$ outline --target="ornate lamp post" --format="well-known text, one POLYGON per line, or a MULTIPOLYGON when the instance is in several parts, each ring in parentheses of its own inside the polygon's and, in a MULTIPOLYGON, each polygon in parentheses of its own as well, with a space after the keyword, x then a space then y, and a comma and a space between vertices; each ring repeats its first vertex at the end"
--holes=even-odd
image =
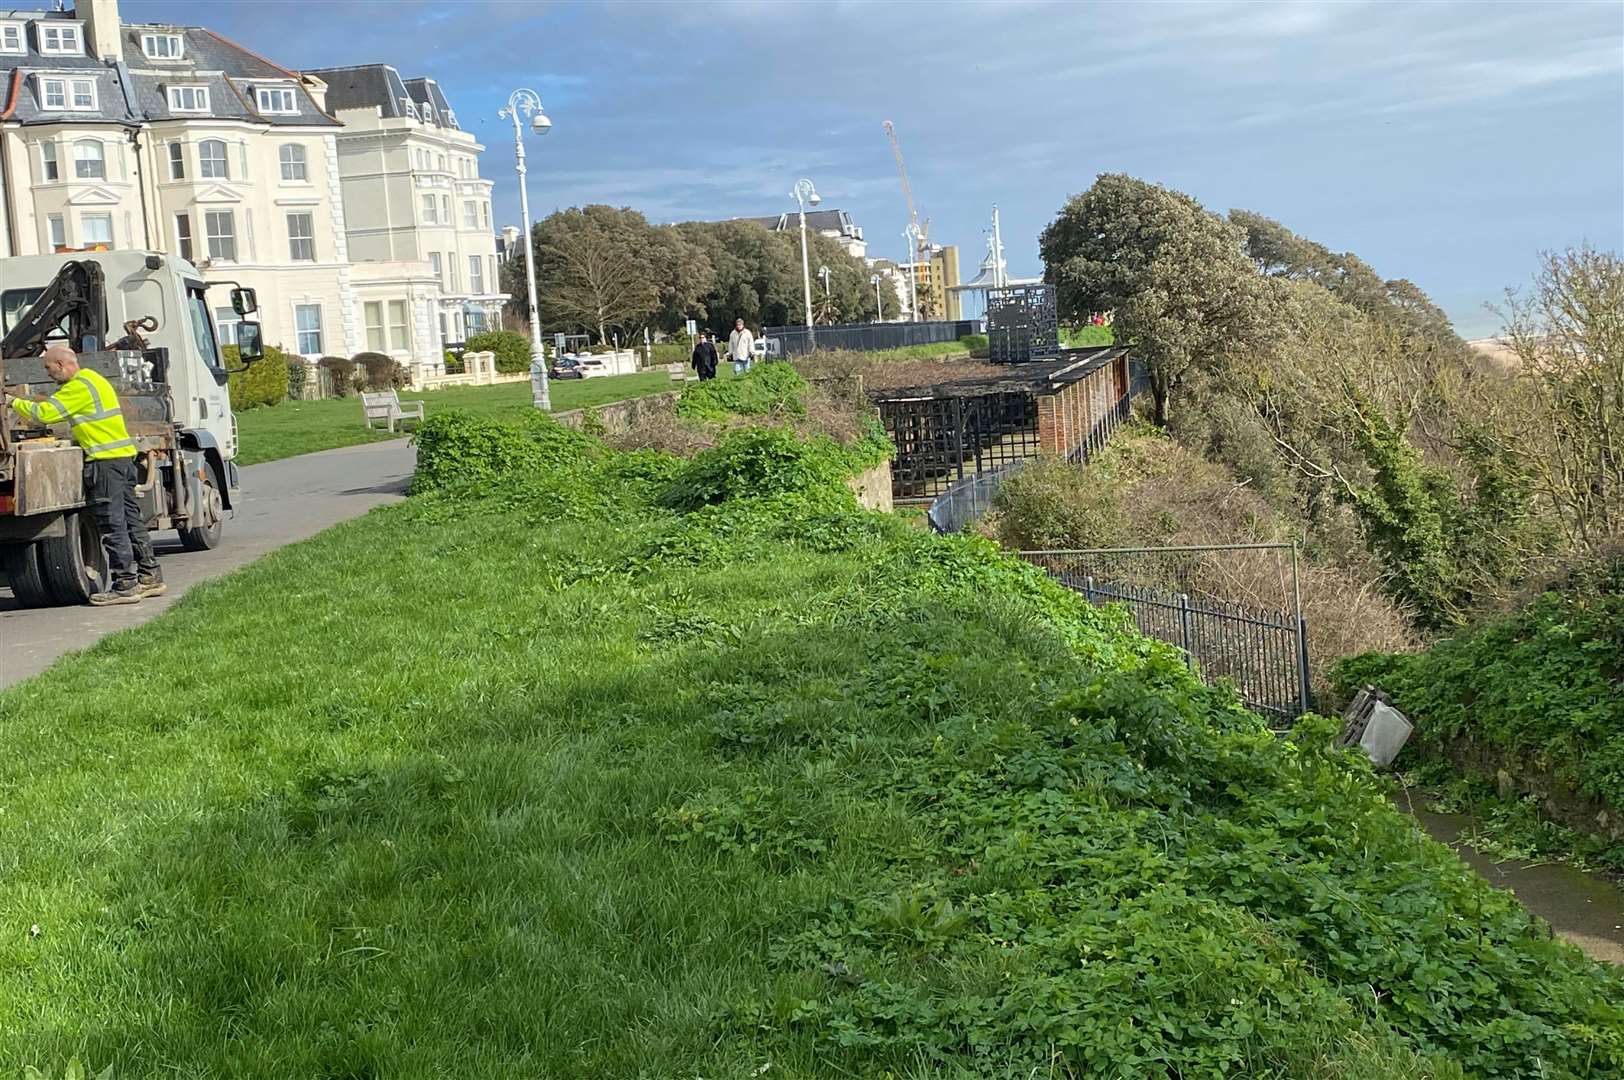
POLYGON ((875 289, 877 313, 876 322, 883 322, 883 306, 881 296, 880 285, 881 279, 878 273, 871 275, 871 283, 875 289))
POLYGON ((919 321, 917 290, 917 255, 919 247, 920 229, 916 223, 910 223, 904 231, 904 235, 908 242, 909 260, 909 279, 911 304, 910 321, 919 321))
POLYGON ((801 250, 803 265, 803 283, 805 310, 805 325, 808 329, 809 346, 815 347, 815 334, 812 310, 809 263, 805 215, 806 204, 816 206, 822 201, 811 180, 806 178, 800 178, 794 185, 792 193, 798 204, 801 250))
POLYGON ((521 115, 528 117, 530 130, 540 136, 550 131, 551 122, 544 112, 539 96, 533 90, 520 89, 513 92, 504 108, 499 111, 499 118, 512 119, 515 142, 516 165, 521 201, 521 213, 524 220, 524 243, 532 350, 531 376, 534 408, 550 412, 550 396, 547 372, 539 325, 539 313, 534 262, 532 225, 528 204, 526 177, 527 172, 521 115))

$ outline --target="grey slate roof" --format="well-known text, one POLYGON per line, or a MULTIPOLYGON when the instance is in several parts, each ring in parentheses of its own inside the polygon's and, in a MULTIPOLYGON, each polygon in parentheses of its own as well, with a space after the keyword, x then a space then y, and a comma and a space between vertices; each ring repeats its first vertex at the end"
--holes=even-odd
POLYGON ((318 69, 309 69, 307 73, 327 83, 327 106, 335 114, 341 110, 371 106, 379 108, 383 117, 397 119, 406 116, 401 103, 411 97, 396 69, 386 63, 318 69))
POLYGON ((169 110, 168 87, 176 85, 209 87, 209 117, 268 123, 274 126, 339 126, 335 118, 320 110, 295 73, 205 28, 125 23, 121 37, 125 61, 137 91, 138 106, 149 120, 201 118, 203 114, 169 110), (148 59, 142 49, 141 34, 155 32, 177 33, 183 37, 183 57, 177 61, 148 59), (259 113, 254 89, 262 85, 294 89, 295 113, 259 113))
POLYGON ((431 78, 416 78, 406 81, 406 87, 421 109, 425 105, 431 106, 434 112, 427 118, 439 126, 457 128, 458 124, 455 120, 454 113, 435 80, 431 78))
POLYGON ((0 54, 0 119, 21 124, 83 123, 105 125, 109 123, 136 124, 126 102, 124 78, 117 69, 92 56, 46 56, 39 53, 33 22, 57 20, 73 21, 72 14, 21 9, 0 10, 0 21, 25 23, 25 54, 0 54), (44 110, 37 73, 89 77, 96 80, 97 109, 93 111, 44 110))
MULTIPOLYGON (((841 210, 808 210, 806 214, 807 227, 818 232, 832 232, 844 235, 852 232, 852 224, 846 212, 841 210)), ((757 223, 772 231, 786 231, 799 228, 799 217, 797 211, 789 211, 780 215, 767 217, 749 217, 738 219, 757 223)))

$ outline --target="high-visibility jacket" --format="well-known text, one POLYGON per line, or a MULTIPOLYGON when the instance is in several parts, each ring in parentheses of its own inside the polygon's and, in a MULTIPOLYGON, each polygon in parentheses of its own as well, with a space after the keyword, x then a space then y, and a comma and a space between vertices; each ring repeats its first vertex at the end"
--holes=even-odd
POLYGON ((137 453, 135 442, 128 434, 115 389, 100 373, 83 367, 53 394, 40 401, 14 399, 11 406, 24 416, 42 424, 69 422, 73 438, 83 451, 87 460, 102 460, 132 457, 137 453))

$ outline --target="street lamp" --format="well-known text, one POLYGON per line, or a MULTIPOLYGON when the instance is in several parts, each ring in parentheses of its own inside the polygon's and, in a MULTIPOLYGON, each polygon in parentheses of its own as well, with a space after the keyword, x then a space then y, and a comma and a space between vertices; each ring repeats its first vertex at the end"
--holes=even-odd
POLYGON ((815 347, 815 332, 813 328, 809 262, 806 231, 805 208, 808 202, 815 207, 822 201, 811 180, 806 178, 797 180, 792 191, 798 205, 801 249, 803 264, 803 282, 805 309, 805 325, 808 329, 809 346, 815 347))
POLYGON ((822 283, 825 293, 825 315, 830 318, 832 325, 833 319, 830 284, 831 270, 824 264, 820 269, 818 275, 822 283))
POLYGON ((883 306, 881 298, 880 286, 881 280, 879 273, 871 275, 871 283, 875 288, 877 315, 876 322, 883 322, 883 306))
POLYGON ((533 90, 520 89, 513 92, 504 108, 499 111, 499 118, 512 120, 515 140, 516 165, 521 201, 521 212, 524 222, 526 270, 532 344, 532 362, 531 366, 533 406, 539 410, 550 411, 550 396, 546 366, 540 331, 533 247, 534 243, 526 186, 526 158, 520 114, 528 118, 530 130, 537 135, 544 135, 550 130, 551 122, 544 112, 539 96, 533 90))
POLYGON ((910 276, 909 277, 911 309, 910 321, 919 321, 918 314, 917 281, 917 254, 921 232, 918 224, 911 222, 904 231, 904 235, 908 242, 910 276))

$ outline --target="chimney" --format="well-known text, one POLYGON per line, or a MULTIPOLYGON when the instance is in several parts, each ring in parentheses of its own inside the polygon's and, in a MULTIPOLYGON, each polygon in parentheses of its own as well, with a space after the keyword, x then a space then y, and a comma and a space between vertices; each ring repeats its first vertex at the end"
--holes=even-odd
POLYGON ((76 0, 75 15, 84 21, 87 45, 92 53, 105 62, 122 61, 121 25, 117 0, 76 0))

